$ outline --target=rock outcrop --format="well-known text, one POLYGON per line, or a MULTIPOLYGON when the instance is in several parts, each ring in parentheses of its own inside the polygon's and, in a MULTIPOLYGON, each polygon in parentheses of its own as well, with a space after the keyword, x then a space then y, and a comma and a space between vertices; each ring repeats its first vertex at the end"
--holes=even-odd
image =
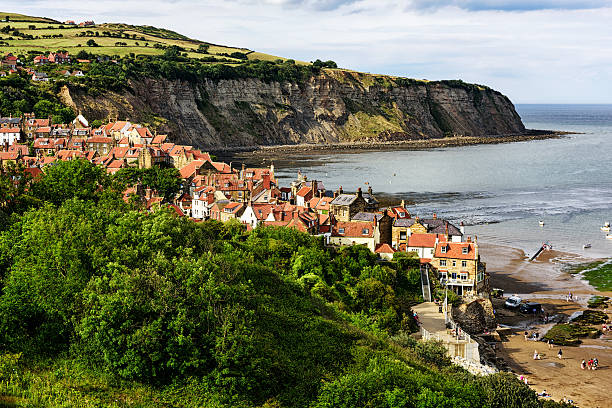
POLYGON ((452 313, 454 321, 458 323, 463 330, 472 335, 481 334, 487 329, 491 330, 496 328, 497 325, 494 313, 494 309, 490 299, 479 298, 468 303, 463 303, 458 306, 453 308, 452 313))
POLYGON ((487 88, 456 81, 441 82, 411 81, 344 71, 322 71, 303 83, 289 82, 265 82, 257 79, 213 80, 205 78, 195 81, 144 78, 130 81, 129 89, 121 92, 108 92, 101 96, 94 97, 75 89, 64 89, 61 95, 64 101, 91 118, 126 119, 148 123, 160 132, 169 132, 174 142, 191 144, 201 148, 213 150, 307 143, 326 144, 357 141, 372 142, 438 138, 446 136, 505 136, 523 134, 525 129, 510 100, 499 92, 487 88))

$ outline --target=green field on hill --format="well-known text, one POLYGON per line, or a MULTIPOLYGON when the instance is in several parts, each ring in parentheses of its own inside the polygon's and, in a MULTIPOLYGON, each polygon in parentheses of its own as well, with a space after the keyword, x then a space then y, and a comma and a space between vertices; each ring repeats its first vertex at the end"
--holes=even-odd
POLYGON ((283 58, 242 48, 212 44, 192 39, 173 31, 150 26, 140 26, 106 23, 88 27, 80 27, 76 25, 68 25, 54 20, 38 17, 32 17, 19 14, 0 12, 0 52, 5 53, 11 52, 16 55, 25 55, 29 52, 54 52, 61 49, 75 55, 82 49, 99 54, 124 57, 131 54, 140 55, 162 55, 166 47, 177 46, 182 48, 186 57, 198 59, 220 59, 241 62, 244 58, 230 57, 232 53, 246 54, 246 58, 272 61, 283 58), (88 46, 88 40, 94 40, 97 46, 88 46))

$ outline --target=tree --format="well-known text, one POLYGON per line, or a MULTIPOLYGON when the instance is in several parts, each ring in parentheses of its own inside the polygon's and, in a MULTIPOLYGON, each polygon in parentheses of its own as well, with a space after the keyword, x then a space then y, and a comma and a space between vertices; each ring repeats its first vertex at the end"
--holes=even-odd
POLYGON ((33 184, 32 189, 34 196, 42 200, 58 205, 67 200, 73 198, 85 200, 97 200, 100 195, 100 191, 103 187, 108 185, 108 177, 102 168, 87 161, 79 159, 80 160, 60 161, 55 165, 46 167, 44 174, 37 183, 33 184))
POLYGON ((86 44, 87 46, 92 47, 96 47, 100 46, 94 41, 96 40, 90 39, 89 39, 86 44))

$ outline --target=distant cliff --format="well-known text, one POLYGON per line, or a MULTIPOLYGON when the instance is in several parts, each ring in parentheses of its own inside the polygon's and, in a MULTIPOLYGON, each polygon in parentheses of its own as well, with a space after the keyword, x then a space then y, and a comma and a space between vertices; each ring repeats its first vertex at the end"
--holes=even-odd
POLYGON ((343 142, 372 142, 438 138, 446 136, 499 136, 524 134, 525 128, 509 99, 500 93, 488 88, 456 81, 431 82, 401 79, 336 70, 326 70, 302 83, 290 82, 266 82, 256 79, 215 80, 207 79, 189 81, 145 78, 130 81, 128 89, 121 92, 107 92, 101 96, 93 97, 82 91, 64 88, 61 95, 64 102, 83 112, 89 118, 116 118, 149 123, 160 132, 168 132, 174 142, 191 144, 208 150, 305 143, 328 144, 343 142))

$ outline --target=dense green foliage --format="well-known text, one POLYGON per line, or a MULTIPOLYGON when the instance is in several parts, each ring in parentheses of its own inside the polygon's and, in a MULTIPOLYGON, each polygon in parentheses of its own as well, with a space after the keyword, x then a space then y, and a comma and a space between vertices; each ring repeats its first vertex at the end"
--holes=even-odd
POLYGON ((72 121, 75 115, 72 109, 64 106, 59 100, 55 91, 49 83, 33 83, 27 76, 13 75, 9 76, 0 78, 0 116, 7 117, 11 114, 14 118, 20 116, 24 113, 34 112, 38 118, 43 118, 52 117, 55 123, 66 123, 72 121))
POLYGON ((165 168, 155 166, 149 169, 129 168, 121 169, 115 173, 113 178, 125 186, 130 186, 140 182, 143 188, 151 188, 168 201, 172 198, 181 190, 181 181, 179 172, 175 167, 165 168))
POLYGON ((510 376, 480 380, 451 364, 439 344, 417 342, 407 334, 413 328, 408 307, 419 299, 417 262, 405 256, 382 264, 366 248, 358 246, 332 251, 319 239, 291 229, 260 228, 248 233, 239 223, 193 222, 163 209, 153 213, 141 212, 119 198, 122 184, 84 161, 58 163, 37 180, 24 179, 24 187, 7 188, 5 179, 20 172, 0 176, 0 185, 13 196, 2 205, 8 220, 0 233, 0 393, 23 405, 83 406, 342 407, 456 407, 539 406, 532 392, 510 376))

